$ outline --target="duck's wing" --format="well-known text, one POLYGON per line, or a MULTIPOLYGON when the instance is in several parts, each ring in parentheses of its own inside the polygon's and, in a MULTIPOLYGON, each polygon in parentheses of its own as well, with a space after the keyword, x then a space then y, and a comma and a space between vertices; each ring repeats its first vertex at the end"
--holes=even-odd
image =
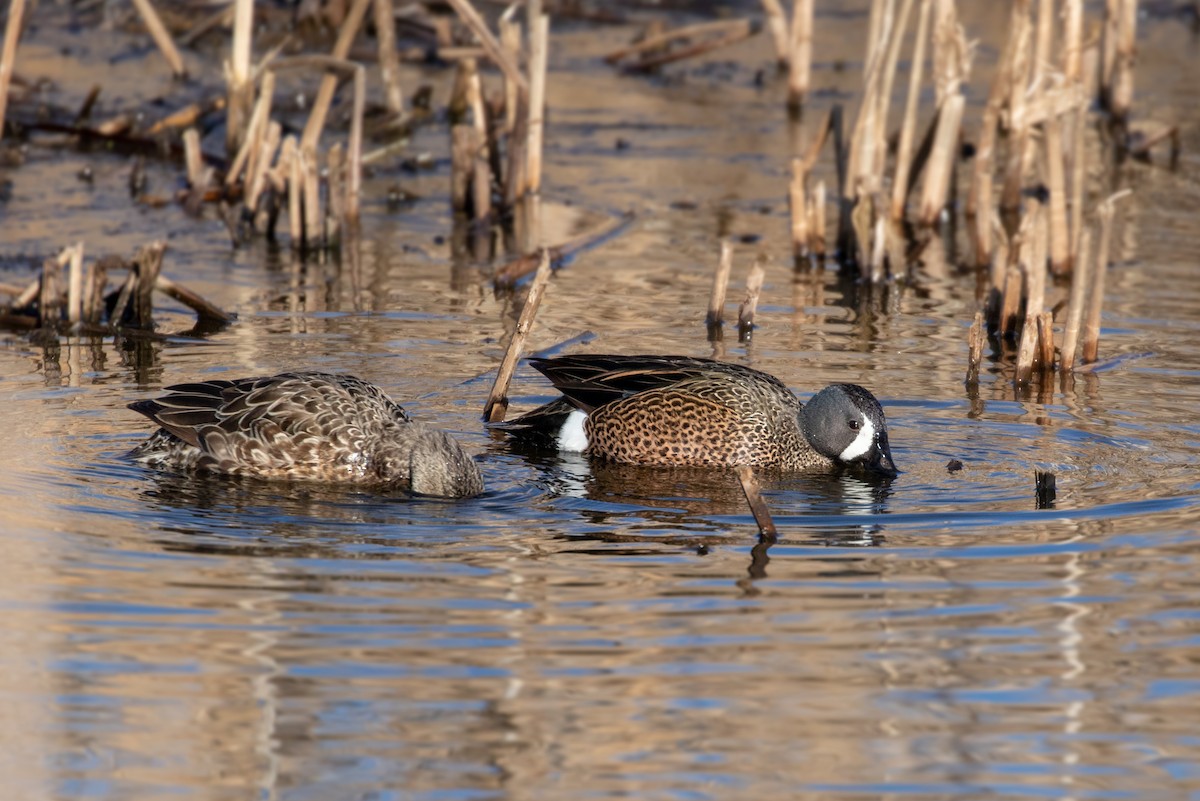
POLYGON ((666 388, 693 381, 710 374, 726 374, 731 371, 747 369, 706 359, 680 356, 634 355, 588 355, 563 356, 547 359, 532 358, 529 363, 548 378, 551 382, 574 406, 588 412, 612 402, 646 391, 666 388))
POLYGON ((390 400, 375 386, 349 376, 314 373, 285 373, 276 376, 230 380, 215 380, 175 385, 166 388, 167 394, 159 398, 132 403, 128 407, 146 416, 183 441, 203 449, 205 440, 218 433, 225 438, 262 437, 264 426, 292 437, 315 436, 336 443, 341 432, 352 426, 361 429, 377 421, 407 422, 408 418, 401 407, 390 400))

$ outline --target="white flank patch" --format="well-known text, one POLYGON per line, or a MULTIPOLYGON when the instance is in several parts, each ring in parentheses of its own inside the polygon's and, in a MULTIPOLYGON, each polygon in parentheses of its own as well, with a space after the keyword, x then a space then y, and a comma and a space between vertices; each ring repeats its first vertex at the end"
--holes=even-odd
POLYGON ((557 442, 559 450, 582 453, 588 446, 588 438, 583 425, 588 415, 581 410, 576 409, 569 414, 558 434, 557 442))
POLYGON ((874 444, 875 436, 875 428, 872 422, 863 415, 862 419, 863 425, 855 439, 840 455, 840 460, 844 462, 850 462, 868 453, 874 444))

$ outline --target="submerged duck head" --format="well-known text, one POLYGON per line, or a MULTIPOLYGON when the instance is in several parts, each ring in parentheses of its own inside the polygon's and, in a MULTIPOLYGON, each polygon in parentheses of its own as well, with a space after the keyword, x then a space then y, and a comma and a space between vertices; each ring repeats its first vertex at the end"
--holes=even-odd
POLYGON ((800 415, 803 434, 815 450, 841 465, 891 477, 899 473, 893 462, 884 412, 878 400, 867 390, 855 384, 832 384, 814 395, 803 407, 800 415))

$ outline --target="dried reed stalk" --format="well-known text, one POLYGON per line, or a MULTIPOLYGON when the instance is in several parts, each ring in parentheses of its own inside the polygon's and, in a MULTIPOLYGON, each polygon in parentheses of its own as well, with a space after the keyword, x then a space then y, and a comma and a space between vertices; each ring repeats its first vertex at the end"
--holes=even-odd
POLYGON ((1090 258, 1092 233, 1089 228, 1082 233, 1072 276, 1067 310, 1068 314, 1064 330, 1064 335, 1060 358, 1060 369, 1067 373, 1074 368, 1077 347, 1084 309, 1086 291, 1091 280, 1093 265, 1090 258))
POLYGON ((485 22, 468 0, 448 0, 449 4, 476 36, 487 54, 499 67, 507 80, 517 85, 524 94, 530 90, 526 78, 521 74, 517 61, 511 58, 488 28, 485 22))
POLYGON ((963 94, 954 94, 947 98, 939 112, 937 130, 928 163, 925 170, 923 188, 917 219, 924 225, 933 225, 950 200, 949 191, 958 151, 958 142, 965 101, 963 94))
POLYGON ((149 0, 133 0, 133 3, 149 33, 166 60, 175 78, 183 78, 186 74, 186 69, 182 58, 169 32, 152 4, 149 0))
POLYGON ((788 21, 780 0, 762 0, 762 5, 767 21, 766 26, 772 40, 775 49, 777 65, 781 68, 787 68, 792 58, 792 45, 789 39, 789 28, 788 21))
POLYGON ((526 189, 532 193, 539 193, 541 186, 545 109, 545 94, 548 57, 549 29, 549 16, 544 14, 530 22, 529 93, 526 154, 527 164, 525 177, 526 189))
POLYGON ((238 182, 244 167, 249 175, 252 169, 247 167, 255 156, 260 152, 270 116, 275 84, 275 75, 273 71, 268 71, 263 75, 258 99, 254 106, 240 147, 225 176, 225 186, 233 186, 238 182))
POLYGON ((197 313, 201 319, 222 324, 227 324, 233 321, 234 317, 198 294, 162 275, 158 274, 155 280, 155 288, 177 301, 187 306, 197 313))
POLYGON ((1029 74, 1031 25, 1029 15, 1030 0, 1015 0, 1010 31, 1013 50, 1006 76, 1008 83, 1008 106, 1010 115, 1009 150, 1004 170, 1005 174, 1000 207, 1003 213, 1015 214, 1019 208, 1027 155, 1027 145, 1030 135, 1024 112, 1029 84, 1029 74))
POLYGON ((850 140, 846 192, 845 199, 850 201, 859 200, 875 191, 879 182, 878 174, 874 171, 881 139, 878 132, 881 123, 878 119, 879 104, 878 97, 886 51, 886 33, 891 28, 891 0, 872 0, 869 33, 867 41, 866 68, 863 95, 850 140))
POLYGON ((710 300, 705 322, 711 334, 714 328, 719 330, 722 325, 727 287, 732 267, 732 245, 724 238, 721 242, 719 262, 715 272, 710 293, 710 300))
POLYGON ((64 249, 60 259, 65 257, 69 264, 67 315, 68 322, 73 326, 80 323, 83 318, 83 300, 84 282, 83 259, 83 247, 82 242, 64 249))
POLYGON ((352 237, 352 242, 356 243, 359 228, 362 185, 364 122, 366 103, 366 70, 361 64, 356 64, 353 73, 353 89, 351 125, 347 145, 347 163, 346 196, 344 205, 345 217, 345 224, 352 237))
POLYGON ((548 250, 543 249, 540 263, 519 316, 517 325, 501 363, 484 409, 483 417, 486 422, 499 422, 505 419, 509 403, 507 393, 526 340, 530 332, 545 290, 552 272, 551 259, 548 250))
POLYGON ((1136 51, 1137 0, 1109 0, 1106 4, 1105 48, 1107 53, 1111 53, 1111 66, 1106 68, 1105 99, 1108 110, 1120 121, 1127 120, 1132 101, 1133 87, 1133 69, 1136 51), (1110 35, 1113 43, 1108 43, 1110 35))
POLYGON ((1084 227, 1084 201, 1087 173, 1087 156, 1085 138, 1087 123, 1087 108, 1081 105, 1074 112, 1072 125, 1073 143, 1071 149, 1071 190, 1070 213, 1071 248, 1070 263, 1074 265, 1079 263, 1081 248, 1080 241, 1084 227))
MULTIPOLYGON (((307 150, 315 153, 338 82, 338 76, 327 72, 322 78, 300 141, 301 150, 307 150)), ((366 14, 367 7, 373 0, 354 0, 346 17, 342 23, 331 54, 332 61, 324 62, 326 70, 336 62, 345 62, 366 14)))
POLYGON ((319 163, 315 147, 305 147, 302 142, 299 151, 299 161, 302 173, 301 184, 303 196, 304 231, 301 242, 292 244, 303 251, 320 247, 321 241, 323 215, 320 200, 319 163))
POLYGON ((1097 212, 1100 223, 1100 236, 1094 270, 1089 288, 1087 308, 1084 320, 1081 360, 1085 365, 1097 360, 1102 305, 1111 244, 1112 222, 1116 202, 1129 194, 1131 190, 1123 190, 1112 195, 1099 206, 1097 212))
POLYGON ((921 80, 924 63, 932 0, 922 0, 918 18, 918 23, 910 70, 908 93, 897 151, 895 176, 893 182, 890 215, 895 222, 904 218, 911 165, 913 141, 915 136, 917 107, 919 102, 921 80))
POLYGON ((135 325, 148 328, 152 326, 153 310, 152 295, 161 271, 166 243, 161 241, 156 241, 138 249, 134 256, 133 261, 137 277, 133 301, 133 313, 135 325))
POLYGON ((1083 0, 1064 0, 1064 8, 1063 12, 1064 22, 1063 38, 1065 45, 1063 52, 1063 65, 1062 69, 1064 81, 1069 84, 1079 83, 1082 79, 1083 25, 1084 13, 1083 0))
POLYGON ((234 19, 230 61, 227 68, 226 143, 227 154, 237 153, 240 148, 253 101, 253 84, 251 72, 251 59, 254 13, 254 0, 236 0, 234 7, 234 19))
POLYGON ((794 112, 798 112, 808 92, 811 80, 812 42, 814 11, 814 0, 794 0, 791 24, 791 38, 788 65, 788 108, 794 112))
POLYGON ((253 162, 253 166, 248 173, 247 186, 244 196, 244 204, 247 209, 254 211, 258 209, 258 201, 267 185, 271 162, 279 148, 282 136, 282 127, 277 121, 271 121, 267 127, 267 131, 257 155, 253 162))
POLYGON ((765 277, 765 271, 763 265, 763 257, 759 257, 749 274, 746 281, 746 297, 739 307, 738 319, 739 341, 748 341, 752 335, 758 302, 761 292, 765 277))
POLYGON ((289 135, 284 141, 283 152, 289 154, 285 160, 281 155, 281 166, 287 169, 288 207, 289 231, 292 247, 297 250, 302 249, 304 240, 303 182, 304 178, 303 155, 295 136, 289 135))
POLYGON ((392 0, 373 0, 374 21, 378 45, 378 57, 381 81, 383 85, 385 105, 390 115, 399 118, 404 114, 404 95, 399 78, 399 61, 396 48, 394 8, 392 0))
POLYGON ((26 4, 26 0, 11 0, 5 28, 5 33, 2 52, 0 52, 0 136, 3 132, 10 85, 14 69, 16 50, 21 32, 26 4))
POLYGON ((724 39, 732 35, 743 38, 751 32, 754 27, 746 20, 720 20, 689 25, 642 38, 637 42, 610 52, 604 58, 607 63, 615 64, 631 56, 647 55, 633 64, 631 68, 644 70, 713 49, 714 42, 725 43, 724 39), (680 50, 663 52, 666 47, 676 41, 708 36, 715 34, 722 35, 722 39, 706 40, 680 50))
MULTIPOLYGON (((522 34, 520 25, 513 18, 517 6, 513 5, 502 14, 498 22, 500 44, 507 57, 518 62, 522 51, 522 34)), ((511 140, 516 130, 519 110, 521 106, 521 88, 515 83, 506 79, 503 81, 505 96, 504 110, 505 114, 503 131, 511 140)))
POLYGON ((1015 380, 1016 384, 1025 384, 1029 382, 1038 351, 1038 330, 1037 321, 1044 309, 1046 265, 1046 215, 1044 205, 1034 202, 1022 222, 1019 243, 1019 258, 1025 274, 1025 313, 1021 328, 1021 334, 1016 367, 1015 380))
POLYGON ((826 256, 827 243, 826 234, 826 215, 827 193, 825 181, 818 181, 814 189, 812 199, 808 206, 811 218, 809 226, 810 234, 809 250, 811 257, 822 263, 826 256))
POLYGON ((789 186, 789 198, 790 228, 793 258, 797 267, 809 256, 809 212, 807 207, 806 174, 803 160, 793 157, 792 164, 792 176, 789 186))
POLYGON ((744 465, 737 468, 738 478, 761 536, 774 541, 778 537, 778 532, 762 495, 761 490, 752 467, 748 465, 744 465))
POLYGON ((477 220, 485 220, 491 216, 491 172, 490 149, 488 130, 488 117, 483 97, 482 80, 478 70, 473 68, 468 75, 467 86, 467 101, 471 112, 469 116, 472 134, 470 180, 473 216, 477 220))
POLYGON ((984 347, 986 340, 986 335, 984 329, 984 315, 982 311, 976 311, 972 325, 968 332, 968 361, 967 382, 972 383, 978 380, 979 371, 982 364, 984 347))
POLYGON ((204 164, 200 141, 200 133, 194 128, 189 128, 183 134, 186 174, 189 185, 194 191, 203 189, 204 164))
POLYGON ((61 319, 62 293, 61 289, 63 262, 56 258, 44 260, 42 267, 38 298, 38 316, 39 324, 44 327, 54 327, 58 325, 61 319))
POLYGON ((1061 124, 1058 116, 1053 115, 1045 122, 1044 129, 1045 174, 1048 191, 1049 255, 1051 271, 1056 275, 1066 275, 1070 270, 1071 235, 1068 225, 1067 194, 1061 124))

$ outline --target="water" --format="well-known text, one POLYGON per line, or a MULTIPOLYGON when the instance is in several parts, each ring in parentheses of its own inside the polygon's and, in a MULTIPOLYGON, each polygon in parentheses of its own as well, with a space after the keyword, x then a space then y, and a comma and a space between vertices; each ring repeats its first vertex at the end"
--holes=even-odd
MULTIPOLYGON (((782 540, 762 547, 736 480, 721 474, 608 467, 576 457, 517 453, 477 419, 519 302, 494 294, 468 263, 451 266, 443 173, 416 177, 383 169, 369 182, 364 280, 255 249, 227 252, 219 223, 187 219, 179 209, 132 211, 123 195, 124 159, 34 150, 30 165, 16 170, 0 243, 6 254, 43 252, 80 237, 90 252, 124 252, 168 230, 167 272, 240 315, 236 325, 208 338, 153 343, 151 360, 104 341, 65 340, 55 349, 10 333, 0 351, 0 528, 3 532, 0 751, 4 798, 137 799, 933 798, 1200 799, 1200 582, 1197 578, 1200 333, 1197 107, 1195 46, 1182 22, 1151 16, 1143 27, 1138 107, 1183 126, 1181 168, 1128 164, 1115 182, 1137 190, 1121 209, 1098 365, 1065 383, 1016 394, 1006 361, 988 361, 977 390, 964 387, 966 326, 976 307, 975 278, 928 258, 913 285, 866 298, 828 272, 795 280, 787 266, 784 190, 789 141, 778 88, 753 89, 765 39, 732 50, 716 67, 687 69, 687 80, 655 81, 615 75, 594 62, 630 32, 564 27, 557 64, 573 88, 552 81, 548 173, 558 239, 614 210, 637 212, 630 229, 575 262, 551 283, 530 347, 710 355, 701 322, 720 235, 759 237, 737 247, 731 312, 748 266, 760 249, 772 257, 753 343, 724 342, 721 355, 774 373, 804 396, 833 379, 864 383, 884 400, 901 477, 883 486, 848 477, 794 477, 765 484, 782 540), (299 368, 341 369, 380 383, 414 415, 453 430, 480 459, 490 491, 471 502, 402 501, 334 491, 188 479, 144 471, 121 458, 150 428, 124 405, 178 381, 299 368), (389 212, 378 199, 398 180, 423 195, 412 207, 389 212), (49 181, 69 199, 57 234, 40 188, 49 181), (1054 472, 1058 494, 1039 509, 1034 471, 1054 472), (75 160, 101 166, 91 189, 74 183, 75 160)), ((513 388, 515 411, 551 397, 544 379, 522 367, 513 388)), ((828 17, 832 35, 855 65, 862 17, 828 17)), ((987 54, 997 27, 980 11, 966 23, 987 54)), ((191 318, 166 304, 161 329, 184 333, 191 318)), ((443 152, 444 129, 423 130, 413 148, 443 152)), ((847 89, 859 80, 824 65, 818 76, 847 89)))

